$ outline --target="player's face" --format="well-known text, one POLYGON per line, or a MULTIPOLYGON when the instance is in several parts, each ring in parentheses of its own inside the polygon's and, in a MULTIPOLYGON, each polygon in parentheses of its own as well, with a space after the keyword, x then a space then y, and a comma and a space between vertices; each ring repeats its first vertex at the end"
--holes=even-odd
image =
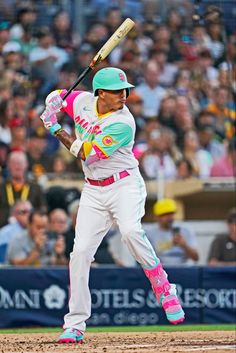
POLYGON ((123 107, 126 102, 127 97, 126 96, 126 89, 122 89, 120 90, 100 90, 99 98, 101 99, 104 107, 107 111, 115 111, 123 108, 123 107))

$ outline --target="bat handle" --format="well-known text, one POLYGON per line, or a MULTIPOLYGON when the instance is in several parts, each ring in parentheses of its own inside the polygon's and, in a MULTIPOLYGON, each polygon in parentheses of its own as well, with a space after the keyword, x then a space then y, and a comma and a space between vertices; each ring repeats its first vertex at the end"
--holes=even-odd
POLYGON ((75 83, 69 88, 67 92, 62 99, 64 101, 76 87, 84 78, 84 77, 94 68, 89 66, 89 67, 86 68, 80 75, 77 79, 75 83))

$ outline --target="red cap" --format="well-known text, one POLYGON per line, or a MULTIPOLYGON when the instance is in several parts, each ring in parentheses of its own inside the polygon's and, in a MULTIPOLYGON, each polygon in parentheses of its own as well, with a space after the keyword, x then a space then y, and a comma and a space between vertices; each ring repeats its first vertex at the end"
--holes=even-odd
POLYGON ((11 128, 20 127, 24 127, 25 125, 25 123, 23 119, 19 117, 16 117, 12 118, 9 122, 9 127, 11 128))

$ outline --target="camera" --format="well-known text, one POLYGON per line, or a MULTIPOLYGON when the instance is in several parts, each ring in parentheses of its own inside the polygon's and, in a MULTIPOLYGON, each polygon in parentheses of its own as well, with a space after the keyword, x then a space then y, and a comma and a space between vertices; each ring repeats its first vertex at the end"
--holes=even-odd
POLYGON ((180 232, 180 227, 174 227, 173 226, 172 231, 173 236, 178 235, 180 232))

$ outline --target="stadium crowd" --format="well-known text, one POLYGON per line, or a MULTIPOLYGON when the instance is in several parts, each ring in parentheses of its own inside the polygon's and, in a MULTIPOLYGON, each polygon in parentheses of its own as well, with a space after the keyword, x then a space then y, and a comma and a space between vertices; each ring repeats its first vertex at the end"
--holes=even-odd
MULTIPOLYGON (((88 1, 91 13, 85 33, 82 35, 74 30, 70 13, 58 5, 53 7, 54 11, 47 23, 42 19, 42 4, 47 2, 21 1, 4 2, 1 6, 0 25, 0 215, 0 250, 5 238, 1 233, 9 232, 9 228, 22 229, 24 234, 17 242, 25 248, 35 251, 31 257, 14 263, 14 256, 22 257, 21 249, 11 246, 7 259, 0 254, 0 262, 9 261, 13 264, 67 264, 73 240, 73 224, 78 206, 79 191, 72 189, 66 192, 63 188, 46 189, 47 179, 51 176, 65 179, 65 175, 72 173, 82 179, 81 166, 43 127, 39 116, 44 108, 45 97, 54 89, 69 88, 74 82, 78 74, 87 67, 93 57, 126 16, 132 16, 114 5, 120 1, 103 1, 88 1), (35 232, 40 239, 33 241, 35 232), (48 246, 44 246, 47 232, 48 246), (48 253, 42 254, 41 248, 48 253)), ((225 28, 224 20, 214 7, 207 10, 204 17, 197 17, 192 2, 183 0, 176 5, 176 1, 167 1, 166 10, 161 17, 157 16, 156 1, 147 1, 147 7, 144 1, 130 2, 134 7, 132 12, 136 26, 99 67, 110 66, 120 67, 127 73, 128 81, 135 85, 127 101, 127 105, 135 117, 137 127, 136 140, 133 151, 140 164, 141 171, 146 180, 156 179, 160 168, 166 180, 183 179, 187 178, 232 177, 236 175, 235 101, 236 79, 236 32, 225 28)), ((73 128, 71 119, 61 113, 60 124, 69 131, 73 128)), ((93 73, 80 84, 78 89, 90 91, 93 73)), ((106 261, 126 266, 119 260, 111 258, 106 261)), ((100 250, 104 249, 103 257, 108 246, 105 241, 100 250)))

